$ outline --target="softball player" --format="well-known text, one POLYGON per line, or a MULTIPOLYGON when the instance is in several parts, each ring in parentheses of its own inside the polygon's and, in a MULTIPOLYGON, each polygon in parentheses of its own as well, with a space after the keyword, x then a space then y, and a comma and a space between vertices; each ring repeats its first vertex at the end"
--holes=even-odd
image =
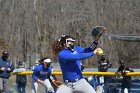
MULTIPOLYGON (((37 93, 38 85, 38 83, 42 84, 47 90, 48 93, 54 93, 54 90, 49 80, 52 70, 52 66, 51 68, 50 64, 52 61, 50 59, 46 58, 42 59, 40 59, 44 62, 42 63, 41 63, 37 66, 34 68, 32 76, 33 80, 32 79, 31 93, 37 93)), ((54 79, 52 78, 51 78, 52 80, 54 79)))
MULTIPOLYGON (((96 54, 99 49, 100 48, 95 49, 94 51, 90 48, 83 48, 78 46, 74 46, 75 39, 70 36, 67 36, 63 35, 59 40, 59 44, 60 44, 59 46, 55 46, 56 44, 58 45, 58 43, 54 43, 54 44, 53 48, 59 48, 61 48, 57 50, 62 50, 59 53, 59 61, 63 76, 63 80, 64 84, 59 87, 56 93, 73 93, 74 91, 78 91, 82 93, 96 93, 92 86, 84 79, 81 71, 81 63, 80 59, 81 60, 91 57, 96 54)), ((57 51, 53 53, 57 54, 59 52, 55 49, 54 50, 57 51)))
POLYGON ((0 93, 1 93, 1 91, 4 91, 2 93, 7 93, 8 92, 9 84, 10 73, 14 70, 14 66, 12 62, 10 61, 8 57, 9 57, 9 53, 7 51, 3 51, 2 56, 3 57, 0 57, 0 93))

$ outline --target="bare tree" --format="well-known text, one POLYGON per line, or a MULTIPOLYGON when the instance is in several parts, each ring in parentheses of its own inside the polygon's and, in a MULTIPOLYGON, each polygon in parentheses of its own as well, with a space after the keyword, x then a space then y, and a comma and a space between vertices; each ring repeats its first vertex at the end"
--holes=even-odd
MULTIPOLYGON (((88 47, 91 43, 93 41, 90 35, 91 31, 95 25, 100 25, 105 26, 108 30, 105 36, 101 39, 101 43, 100 47, 102 47, 104 51, 108 56, 111 61, 117 66, 117 63, 120 58, 124 58, 130 65, 133 60, 135 63, 139 63, 139 52, 135 52, 140 50, 139 43, 135 42, 128 42, 120 41, 109 39, 108 35, 113 34, 135 34, 140 35, 140 26, 139 28, 140 22, 140 0, 0 0, 0 32, 1 38, 5 41, 8 46, 11 53, 11 57, 18 57, 21 59, 26 60, 27 55, 31 55, 38 52, 42 56, 49 56, 53 57, 51 51, 51 45, 53 40, 56 39, 63 34, 68 34, 72 36, 77 39, 77 44, 81 46, 88 47)), ((96 59, 91 58, 85 61, 89 67, 93 67, 96 63, 96 59)))

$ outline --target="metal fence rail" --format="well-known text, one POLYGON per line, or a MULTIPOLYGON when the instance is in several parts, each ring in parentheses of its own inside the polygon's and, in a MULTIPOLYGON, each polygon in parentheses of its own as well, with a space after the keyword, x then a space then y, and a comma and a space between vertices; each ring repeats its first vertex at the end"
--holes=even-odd
POLYGON ((112 39, 122 40, 127 41, 132 41, 139 42, 140 40, 140 35, 110 35, 108 36, 112 39))

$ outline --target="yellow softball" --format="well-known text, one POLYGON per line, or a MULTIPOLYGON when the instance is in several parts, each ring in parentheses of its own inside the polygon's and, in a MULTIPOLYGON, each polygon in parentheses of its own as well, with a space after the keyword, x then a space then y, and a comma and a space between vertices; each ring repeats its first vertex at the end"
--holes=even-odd
POLYGON ((104 50, 100 49, 97 51, 97 55, 103 55, 103 51, 104 50))

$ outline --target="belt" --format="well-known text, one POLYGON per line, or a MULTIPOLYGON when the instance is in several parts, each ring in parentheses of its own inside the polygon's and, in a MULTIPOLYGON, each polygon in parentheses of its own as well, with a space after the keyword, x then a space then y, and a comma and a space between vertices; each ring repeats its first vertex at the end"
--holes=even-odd
POLYGON ((0 78, 9 79, 9 77, 0 76, 0 78))
POLYGON ((77 82, 78 81, 82 79, 83 78, 77 78, 73 80, 65 80, 64 83, 66 86, 74 89, 77 82))
POLYGON ((83 78, 77 78, 73 80, 64 80, 65 83, 74 83, 80 80, 81 79, 83 78))

